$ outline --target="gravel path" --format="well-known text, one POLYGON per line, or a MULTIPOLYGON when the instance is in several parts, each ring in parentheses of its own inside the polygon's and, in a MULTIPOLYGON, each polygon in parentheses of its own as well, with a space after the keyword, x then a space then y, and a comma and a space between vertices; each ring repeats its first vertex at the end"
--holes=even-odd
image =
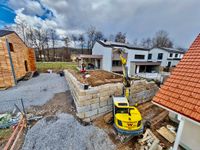
POLYGON ((38 76, 27 81, 22 81, 17 84, 17 86, 4 91, 0 91, 0 112, 8 111, 13 110, 15 102, 18 105, 20 105, 20 99, 23 99, 25 107, 28 107, 32 105, 42 105, 52 98, 56 92, 57 93, 64 92, 68 90, 68 87, 64 77, 61 77, 57 74, 51 73, 53 74, 43 73, 38 76))
POLYGON ((79 123, 74 117, 68 114, 60 114, 56 116, 51 116, 44 118, 36 123, 28 132, 26 136, 24 144, 22 150, 110 150, 115 149, 115 146, 109 138, 108 136, 103 130, 93 126, 92 125, 88 126, 84 126, 79 123))

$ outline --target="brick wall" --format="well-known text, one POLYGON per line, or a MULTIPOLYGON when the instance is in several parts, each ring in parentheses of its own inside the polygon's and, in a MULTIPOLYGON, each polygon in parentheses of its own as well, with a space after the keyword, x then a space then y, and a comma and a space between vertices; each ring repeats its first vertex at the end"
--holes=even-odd
MULTIPOLYGON (((65 77, 69 85, 76 107, 76 111, 77 111, 76 115, 80 118, 86 121, 90 121, 112 110, 112 96, 118 96, 122 95, 123 85, 122 83, 113 83, 92 87, 86 90, 83 89, 84 85, 78 81, 77 80, 73 75, 66 70, 65 71, 65 77)), ((133 104, 136 102, 141 103, 150 100, 154 95, 158 88, 155 83, 151 82, 148 82, 144 80, 133 81, 132 83, 130 91, 131 91, 131 99, 132 99, 130 103, 133 104)))

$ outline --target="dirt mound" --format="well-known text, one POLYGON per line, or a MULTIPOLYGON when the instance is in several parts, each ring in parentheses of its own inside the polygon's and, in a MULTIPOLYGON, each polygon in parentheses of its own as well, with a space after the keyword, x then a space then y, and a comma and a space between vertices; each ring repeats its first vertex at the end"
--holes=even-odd
POLYGON ((82 149, 95 150, 115 149, 115 146, 109 138, 108 136, 103 130, 93 126, 84 126, 79 123, 74 117, 68 114, 58 114, 60 115, 46 117, 41 120, 38 122, 28 131, 22 150, 34 150, 46 149, 61 150, 78 150, 82 149))

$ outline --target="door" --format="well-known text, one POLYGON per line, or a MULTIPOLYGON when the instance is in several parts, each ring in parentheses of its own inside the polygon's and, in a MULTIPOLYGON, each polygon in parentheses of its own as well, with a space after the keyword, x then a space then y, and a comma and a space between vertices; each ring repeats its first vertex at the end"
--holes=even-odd
POLYGON ((102 69, 100 67, 100 63, 101 63, 99 59, 97 61, 97 65, 98 69, 102 69))

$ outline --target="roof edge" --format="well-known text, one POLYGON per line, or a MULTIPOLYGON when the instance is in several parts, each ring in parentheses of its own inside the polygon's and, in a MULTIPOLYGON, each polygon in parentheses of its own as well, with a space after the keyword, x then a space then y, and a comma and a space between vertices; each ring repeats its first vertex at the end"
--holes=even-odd
MULTIPOLYGON (((156 48, 158 48, 168 52, 172 51, 171 52, 184 54, 187 52, 182 51, 177 49, 171 48, 171 50, 166 49, 168 48, 162 47, 153 47, 156 48), (173 49, 174 49, 174 50, 173 51, 173 49)), ((170 49, 170 48, 169 47, 169 49, 170 49)), ((153 48, 152 48, 152 49, 153 49, 153 48)))
POLYGON ((151 102, 156 105, 164 109, 165 109, 170 112, 174 113, 178 115, 180 115, 189 121, 192 122, 197 125, 200 126, 200 122, 198 122, 198 121, 193 119, 186 116, 171 109, 156 102, 152 100, 151 102))
POLYGON ((127 45, 119 45, 110 43, 109 45, 105 44, 103 41, 99 40, 97 42, 103 46, 106 47, 123 47, 128 49, 132 49, 141 50, 148 51, 151 49, 138 47, 133 47, 129 46, 125 43, 123 43, 127 45))

